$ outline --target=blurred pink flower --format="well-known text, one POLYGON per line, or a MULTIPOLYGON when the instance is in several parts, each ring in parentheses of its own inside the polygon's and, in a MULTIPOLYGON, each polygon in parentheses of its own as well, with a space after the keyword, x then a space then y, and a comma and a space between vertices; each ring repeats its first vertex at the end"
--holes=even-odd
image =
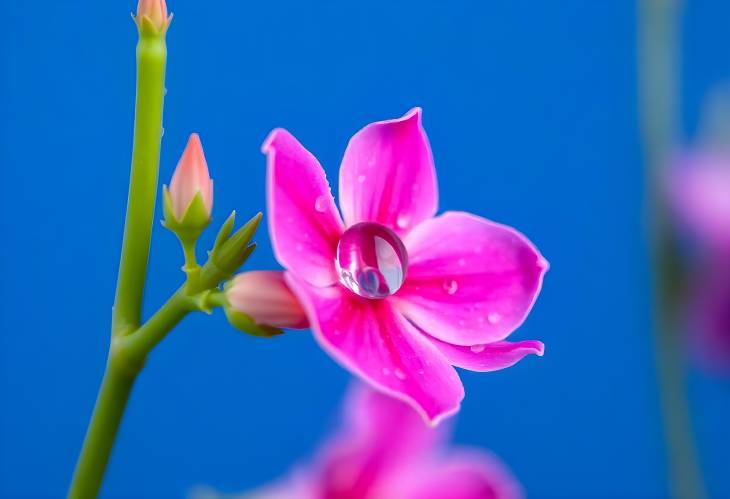
POLYGON ((338 432, 321 447, 312 463, 296 469, 290 476, 272 486, 245 496, 251 499, 377 499, 386 498, 409 499, 515 499, 523 497, 522 487, 498 458, 483 449, 452 447, 447 445, 448 432, 445 425, 435 429, 429 427, 404 403, 358 385, 349 395, 345 409, 344 423, 338 432))
POLYGON ((688 327, 696 350, 705 365, 712 368, 730 371, 730 154, 715 151, 683 156, 670 171, 669 184, 669 197, 671 208, 680 226, 694 244, 696 257, 689 283, 688 316, 688 327))
POLYGON ((183 218, 186 211, 192 202, 196 194, 200 193, 207 215, 210 216, 213 202, 213 182, 210 177, 201 142, 198 135, 193 133, 190 138, 173 174, 169 187, 169 191, 174 216, 180 222, 183 218))
POLYGON ((671 206, 683 228, 704 247, 716 252, 730 252, 730 153, 715 152, 687 155, 679 159, 670 171, 669 188, 671 206))
POLYGON ((529 354, 543 355, 543 344, 537 341, 503 342, 525 319, 537 297, 548 264, 533 245, 515 229, 463 212, 448 212, 435 218, 438 197, 435 171, 429 144, 421 123, 421 109, 414 109, 399 119, 377 122, 365 127, 350 140, 341 165, 339 192, 343 219, 338 212, 324 172, 316 158, 285 130, 275 129, 262 146, 268 157, 268 199, 270 232, 276 258, 286 269, 286 281, 304 307, 316 340, 339 363, 381 391, 407 402, 433 424, 458 410, 465 391, 452 365, 481 372, 507 368, 529 354))

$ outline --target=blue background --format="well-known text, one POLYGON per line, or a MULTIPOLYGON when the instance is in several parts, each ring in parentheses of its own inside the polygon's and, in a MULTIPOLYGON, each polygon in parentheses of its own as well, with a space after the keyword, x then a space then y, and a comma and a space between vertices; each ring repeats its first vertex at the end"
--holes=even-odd
MULTIPOLYGON (((509 464, 532 497, 666 496, 668 491, 652 350, 647 262, 642 230, 642 165, 637 123, 635 6, 633 1, 357 2, 201 2, 169 0, 176 15, 168 36, 169 56, 161 178, 166 183, 191 131, 200 132, 216 187, 215 222, 221 223, 233 208, 245 217, 264 209, 264 158, 258 149, 270 128, 286 126, 319 158, 333 180, 348 137, 368 122, 399 116, 414 105, 422 106, 439 173, 441 209, 465 209, 518 227, 536 243, 553 265, 533 314, 515 337, 542 339, 547 345, 546 355, 494 374, 462 373, 467 392, 455 440, 491 448, 509 464)), ((126 198, 133 115, 135 28, 129 16, 133 1, 4 2, 0 47, 0 252, 0 495, 58 497, 65 493, 103 371, 126 198)), ((309 454, 332 423, 349 377, 318 348, 308 332, 294 332, 269 342, 235 333, 218 312, 213 317, 191 316, 153 353, 133 394, 103 490, 108 497, 181 496, 194 484, 207 483, 233 492, 264 483, 309 454)), ((730 72, 730 5, 719 1, 688 2, 683 23, 684 128, 694 131, 704 94, 730 72)), ((728 416, 730 395, 729 382, 692 372, 691 397, 707 483, 714 497, 730 496, 728 416)), ((181 280, 179 249, 173 236, 156 223, 145 306, 149 314, 181 280)), ((264 228, 249 268, 277 268, 264 228)))

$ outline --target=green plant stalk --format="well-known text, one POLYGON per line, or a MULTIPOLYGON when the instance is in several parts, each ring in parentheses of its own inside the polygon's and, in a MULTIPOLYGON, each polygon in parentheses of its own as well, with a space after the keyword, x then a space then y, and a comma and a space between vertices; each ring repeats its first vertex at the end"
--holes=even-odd
POLYGON ((187 295, 183 286, 141 327, 133 334, 114 338, 111 346, 105 374, 69 492, 69 497, 75 499, 96 498, 100 489, 104 473, 123 414, 132 388, 137 375, 143 366, 148 353, 190 312, 197 309, 194 298, 187 295))
POLYGON ((703 499, 706 495, 692 430, 690 411, 686 393, 687 385, 682 346, 682 335, 678 323, 677 312, 682 291, 681 264, 669 222, 666 218, 667 211, 662 190, 664 169, 668 163, 678 135, 679 98, 677 85, 679 32, 681 0, 644 0, 639 4, 638 63, 640 119, 646 166, 649 242, 653 268, 653 282, 655 315, 653 328, 656 354, 656 365, 668 459, 669 473, 673 495, 680 499, 703 499))
POLYGON ((126 218, 113 313, 112 334, 126 334, 136 329, 141 324, 141 312, 158 184, 159 163, 162 131, 163 104, 165 89, 165 72, 167 51, 164 32, 148 32, 143 23, 140 27, 140 37, 137 46, 137 91, 131 171, 126 218))
MULTIPOLYGON (((156 199, 162 129, 162 117, 165 88, 164 82, 167 51, 164 31, 151 30, 142 18, 139 25, 140 36, 137 46, 137 85, 132 163, 125 225, 112 320, 112 338, 106 369, 69 491, 69 497, 75 499, 93 498, 98 495, 104 473, 124 411, 136 377, 143 364, 145 355, 127 358, 119 353, 125 350, 117 348, 117 340, 135 331, 140 326, 142 303, 156 199)), ((180 305, 176 302, 155 314, 152 328, 172 328, 184 315, 176 308, 180 305)), ((157 332, 154 336, 165 336, 157 332)))

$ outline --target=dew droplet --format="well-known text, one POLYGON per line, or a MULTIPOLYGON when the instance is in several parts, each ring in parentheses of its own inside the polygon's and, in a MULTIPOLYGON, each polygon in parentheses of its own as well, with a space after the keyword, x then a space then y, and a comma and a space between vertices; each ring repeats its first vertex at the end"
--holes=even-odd
POLYGON ((396 223, 397 227, 401 229, 405 229, 409 225, 410 221, 410 216, 407 214, 400 214, 397 216, 396 223))
POLYGON ((496 312, 488 313, 487 320, 490 324, 494 324, 498 323, 501 319, 501 314, 500 314, 496 312))
POLYGON ((445 281, 444 280, 443 287, 444 290, 447 294, 452 295, 456 293, 458 289, 458 284, 455 280, 451 279, 449 279, 445 281))
POLYGON ((463 258, 459 258, 457 262, 460 267, 465 267, 466 265, 466 260, 463 258))
POLYGON ((390 369, 386 367, 383 367, 382 370, 383 375, 388 376, 390 375, 390 369))
POLYGON ((405 380, 406 379, 406 375, 400 368, 396 368, 394 371, 394 375, 397 376, 395 377, 401 380, 405 380))
POLYGON ((482 344, 478 344, 470 347, 470 350, 474 353, 480 353, 484 351, 486 347, 486 345, 482 344))
POLYGON ((324 213, 325 211, 327 199, 325 195, 321 195, 316 198, 314 206, 315 210, 320 213, 324 213))
POLYGON ((366 179, 366 176, 364 174, 360 174, 359 176, 358 174, 357 180, 359 183, 363 183, 366 179))
POLYGON ((423 369, 418 369, 417 372, 419 375, 423 375, 425 374, 425 370, 423 369))
POLYGON ((406 250, 400 238, 390 229, 377 223, 366 222, 355 225, 346 230, 338 244, 335 264, 342 284, 359 296, 370 299, 384 298, 393 294, 402 286, 406 276, 408 259, 406 250))

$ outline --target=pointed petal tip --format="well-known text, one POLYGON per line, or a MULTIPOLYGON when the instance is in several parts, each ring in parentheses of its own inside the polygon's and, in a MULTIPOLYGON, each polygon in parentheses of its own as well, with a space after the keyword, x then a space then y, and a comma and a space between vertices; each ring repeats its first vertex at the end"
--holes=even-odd
POLYGON ((286 129, 279 127, 275 128, 268 134, 261 147, 261 152, 266 155, 270 154, 272 149, 276 150, 276 144, 280 139, 281 136, 291 135, 286 129))

